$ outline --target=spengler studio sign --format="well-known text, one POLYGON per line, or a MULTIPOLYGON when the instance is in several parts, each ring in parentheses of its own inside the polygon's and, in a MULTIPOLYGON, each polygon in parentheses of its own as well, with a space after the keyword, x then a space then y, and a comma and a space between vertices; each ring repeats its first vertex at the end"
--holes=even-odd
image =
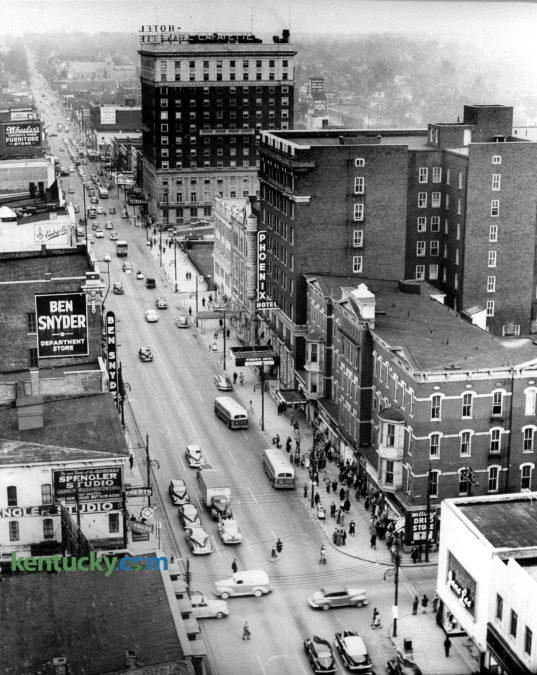
POLYGON ((68 294, 40 295, 35 296, 38 351, 38 358, 59 358, 69 356, 83 356, 88 355, 88 328, 86 298, 85 293, 66 293, 68 294))

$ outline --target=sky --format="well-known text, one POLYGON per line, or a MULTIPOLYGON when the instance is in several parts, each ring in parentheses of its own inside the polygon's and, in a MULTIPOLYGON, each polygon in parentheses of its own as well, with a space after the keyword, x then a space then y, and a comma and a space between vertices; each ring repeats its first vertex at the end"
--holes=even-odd
POLYGON ((537 3, 508 1, 483 2, 468 0, 272 0, 85 0, 0 0, 0 35, 21 35, 27 32, 57 32, 79 30, 86 32, 117 31, 137 33, 142 24, 172 24, 186 31, 250 31, 252 24, 255 33, 272 35, 291 25, 291 34, 363 33, 376 32, 442 34, 455 34, 479 41, 487 37, 497 36, 500 41, 518 45, 536 41, 534 37, 537 33, 537 3))

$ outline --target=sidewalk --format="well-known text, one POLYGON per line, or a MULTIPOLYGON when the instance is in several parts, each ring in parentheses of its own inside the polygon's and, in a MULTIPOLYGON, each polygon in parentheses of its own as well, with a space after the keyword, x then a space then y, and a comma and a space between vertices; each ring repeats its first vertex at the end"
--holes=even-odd
MULTIPOLYGON (((423 560, 414 565, 410 557, 410 546, 401 552, 400 585, 402 598, 399 602, 398 638, 391 637, 391 621, 384 629, 387 639, 403 653, 403 639, 412 639, 413 656, 407 655, 422 667, 423 675, 465 675, 473 672, 467 638, 453 638, 450 658, 445 658, 443 643, 446 634, 436 624, 430 603, 424 615, 420 606, 417 615, 412 615, 411 600, 414 594, 421 598, 425 592, 431 601, 435 594, 434 584, 427 580, 422 584, 412 585, 405 576, 405 566, 415 569, 437 567, 438 555, 436 551, 430 551, 428 564, 423 560)), ((356 501, 355 490, 351 488, 349 495, 351 505, 349 513, 345 515, 343 525, 338 526, 335 519, 330 517, 330 506, 332 502, 339 508, 339 468, 336 461, 327 462, 325 471, 319 472, 318 494, 327 513, 325 521, 317 519, 317 506, 311 506, 311 482, 307 467, 295 466, 298 493, 311 514, 313 527, 319 527, 325 538, 329 557, 339 556, 375 563, 387 570, 393 569, 391 554, 384 540, 378 539, 374 549, 370 544, 371 509, 365 510, 363 499, 356 501), (345 547, 333 544, 333 533, 337 527, 345 527, 347 535, 345 547), (325 473, 327 478, 338 483, 336 491, 326 492, 325 473), (355 536, 348 536, 348 525, 352 519, 355 523, 355 536)), ((277 401, 271 396, 270 388, 264 394, 264 432, 266 447, 273 447, 272 438, 279 434, 283 449, 288 436, 292 439, 292 454, 295 449, 293 422, 295 417, 299 424, 301 454, 308 453, 313 445, 313 429, 301 411, 278 413, 277 401)), ((256 368, 235 368, 230 356, 226 361, 226 373, 231 377, 242 372, 244 377, 242 386, 237 379, 233 393, 251 413, 254 422, 261 430, 261 395, 256 368)), ((174 295, 184 298, 178 302, 187 310, 191 305, 193 324, 195 319, 195 270, 185 254, 177 249, 177 275, 181 292, 174 295), (192 279, 187 281, 185 275, 187 271, 192 272, 192 279)), ((218 320, 204 320, 199 332, 200 339, 219 368, 223 368, 221 329, 217 340, 218 352, 211 351, 210 346, 214 341, 214 331, 219 329, 218 320)), ((161 271, 172 292, 174 288, 174 250, 167 248, 163 252, 161 271)), ((226 341, 226 348, 239 346, 233 326, 229 326, 231 335, 226 341)), ((202 310, 201 297, 208 299, 209 292, 199 286, 199 310, 202 310)), ((159 261, 158 244, 151 250, 159 261)), ((174 309, 178 303, 174 298, 172 302, 174 309)))

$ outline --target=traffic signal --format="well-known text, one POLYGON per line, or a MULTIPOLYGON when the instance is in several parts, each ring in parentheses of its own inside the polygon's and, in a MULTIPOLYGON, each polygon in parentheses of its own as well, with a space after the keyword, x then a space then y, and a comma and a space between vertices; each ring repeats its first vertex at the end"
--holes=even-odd
POLYGON ((279 538, 276 543, 276 549, 278 553, 282 553, 281 552, 283 549, 283 544, 279 538))

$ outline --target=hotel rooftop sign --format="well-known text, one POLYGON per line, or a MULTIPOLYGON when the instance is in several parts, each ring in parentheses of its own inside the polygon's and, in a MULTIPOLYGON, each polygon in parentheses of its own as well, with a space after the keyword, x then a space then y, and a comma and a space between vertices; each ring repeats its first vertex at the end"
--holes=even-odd
POLYGON ((165 24, 157 25, 142 25, 139 30, 139 44, 150 43, 156 44, 165 43, 188 43, 192 44, 209 43, 242 44, 255 43, 262 43, 262 39, 256 38, 252 33, 180 33, 180 27, 172 24, 165 24))

